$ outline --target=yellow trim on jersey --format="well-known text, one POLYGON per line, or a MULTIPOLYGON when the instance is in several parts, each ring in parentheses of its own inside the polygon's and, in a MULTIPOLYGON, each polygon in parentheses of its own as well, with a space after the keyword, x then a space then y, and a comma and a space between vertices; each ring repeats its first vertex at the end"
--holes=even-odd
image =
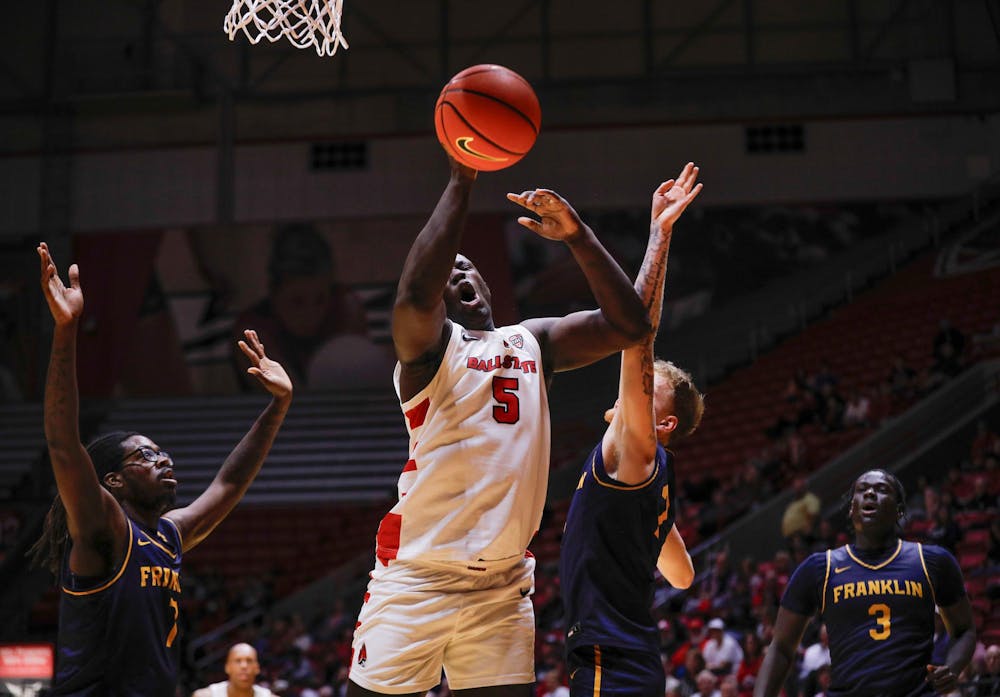
POLYGON ((893 561, 900 553, 902 546, 902 540, 898 540, 897 547, 895 551, 889 558, 877 565, 871 565, 862 561, 852 553, 849 545, 845 545, 847 553, 854 561, 863 567, 872 570, 878 570, 884 567, 893 561))
POLYGON ((921 543, 917 543, 919 556, 924 573, 931 591, 932 599, 936 607, 937 605, 936 596, 933 584, 931 581, 926 565, 924 557, 922 545, 921 543))
POLYGON ((831 563, 831 557, 832 551, 828 549, 826 552, 826 568, 821 599, 821 615, 825 610, 825 605, 826 595, 830 573, 831 563))
POLYGON ((95 594, 108 588, 116 582, 122 575, 127 566, 130 559, 134 537, 132 529, 132 523, 126 516, 129 532, 129 538, 126 555, 118 571, 113 578, 103 585, 97 588, 84 591, 74 591, 63 586, 62 590, 69 595, 76 596, 83 596, 95 594))
POLYGON ((171 519, 165 516, 162 519, 170 524, 174 529, 177 535, 180 546, 183 552, 183 536, 176 523, 171 519))
MULTIPOLYGON (((152 544, 166 553, 175 561, 177 557, 177 553, 172 550, 151 537, 143 531, 140 531, 143 537, 147 540, 146 544, 152 544)), ((141 546, 145 546, 141 540, 137 543, 141 546)))
POLYGON ((601 679, 601 654, 599 645, 594 645, 595 678, 594 679, 593 697, 600 697, 601 679))
MULTIPOLYGON (((657 476, 659 467, 659 463, 657 462, 651 474, 647 479, 640 483, 635 485, 617 484, 602 481, 596 470, 596 452, 591 464, 591 466, 595 481, 605 487, 620 490, 628 491, 641 489, 647 487, 657 476)), ((610 477, 605 470, 605 474, 610 477)))

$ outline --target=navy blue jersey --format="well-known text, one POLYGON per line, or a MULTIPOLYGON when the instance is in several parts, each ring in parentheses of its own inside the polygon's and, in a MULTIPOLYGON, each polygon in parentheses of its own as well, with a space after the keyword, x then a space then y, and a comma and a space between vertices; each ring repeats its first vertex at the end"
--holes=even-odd
POLYGON ((834 697, 845 695, 861 697, 905 697, 936 694, 925 681, 933 647, 935 605, 948 607, 966 595, 961 572, 954 558, 943 548, 900 540, 895 550, 874 555, 846 546, 809 556, 797 569, 790 580, 780 604, 789 610, 804 615, 812 615, 818 611, 828 630, 831 658, 832 683, 828 694, 834 697))
POLYGON ((50 694, 95 697, 174 697, 179 659, 178 621, 181 586, 180 572, 182 548, 179 532, 166 518, 161 518, 156 531, 150 531, 129 519, 127 553, 122 564, 108 579, 86 580, 70 573, 66 559, 63 564, 55 682, 50 694))
POLYGON ((654 569, 664 541, 674 522, 674 480, 671 454, 657 445, 654 470, 646 482, 628 486, 610 477, 603 466, 602 447, 599 443, 586 462, 570 505, 563 537, 559 571, 567 631, 567 651, 583 645, 596 645, 659 652, 659 634, 650 612, 654 590, 654 569))

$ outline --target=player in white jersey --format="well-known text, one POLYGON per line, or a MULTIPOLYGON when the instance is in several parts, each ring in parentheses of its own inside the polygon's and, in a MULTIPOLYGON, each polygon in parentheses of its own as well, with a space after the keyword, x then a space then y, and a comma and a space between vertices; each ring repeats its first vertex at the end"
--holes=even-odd
POLYGON ((421 695, 439 682, 443 666, 451 689, 463 697, 530 697, 534 680, 534 620, 531 599, 534 563, 526 549, 540 522, 546 491, 550 441, 547 387, 553 373, 587 365, 646 338, 651 330, 647 312, 629 279, 569 204, 551 190, 537 189, 507 196, 539 217, 520 217, 517 222, 540 236, 568 244, 601 308, 560 317, 525 320, 522 324, 497 328, 493 322, 490 290, 471 261, 458 253, 475 172, 452 161, 451 178, 431 217, 415 241, 404 264, 393 311, 392 332, 398 359, 394 380, 410 435, 409 457, 399 481, 399 501, 382 521, 377 535, 376 560, 355 633, 347 697, 381 694, 421 695))

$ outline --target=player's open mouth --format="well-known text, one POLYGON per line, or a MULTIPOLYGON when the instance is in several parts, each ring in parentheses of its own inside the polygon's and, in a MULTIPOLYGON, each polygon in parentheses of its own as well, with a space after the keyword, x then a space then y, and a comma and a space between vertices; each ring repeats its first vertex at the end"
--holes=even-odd
POLYGON ((177 481, 174 477, 173 469, 166 471, 159 477, 160 481, 168 485, 177 486, 177 481))
POLYGON ((467 281, 463 281, 459 286, 459 298, 462 304, 471 307, 477 307, 481 304, 481 300, 473 285, 467 281))

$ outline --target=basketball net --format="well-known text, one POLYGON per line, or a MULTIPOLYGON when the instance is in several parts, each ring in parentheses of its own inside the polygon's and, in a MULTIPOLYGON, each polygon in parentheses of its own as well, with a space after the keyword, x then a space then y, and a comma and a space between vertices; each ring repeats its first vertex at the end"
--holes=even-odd
POLYGON ((347 49, 348 44, 340 29, 343 0, 235 0, 225 19, 223 29, 233 41, 238 31, 242 30, 252 44, 257 44, 263 37, 274 43, 284 36, 297 48, 314 47, 319 56, 333 56, 340 47, 347 49))

